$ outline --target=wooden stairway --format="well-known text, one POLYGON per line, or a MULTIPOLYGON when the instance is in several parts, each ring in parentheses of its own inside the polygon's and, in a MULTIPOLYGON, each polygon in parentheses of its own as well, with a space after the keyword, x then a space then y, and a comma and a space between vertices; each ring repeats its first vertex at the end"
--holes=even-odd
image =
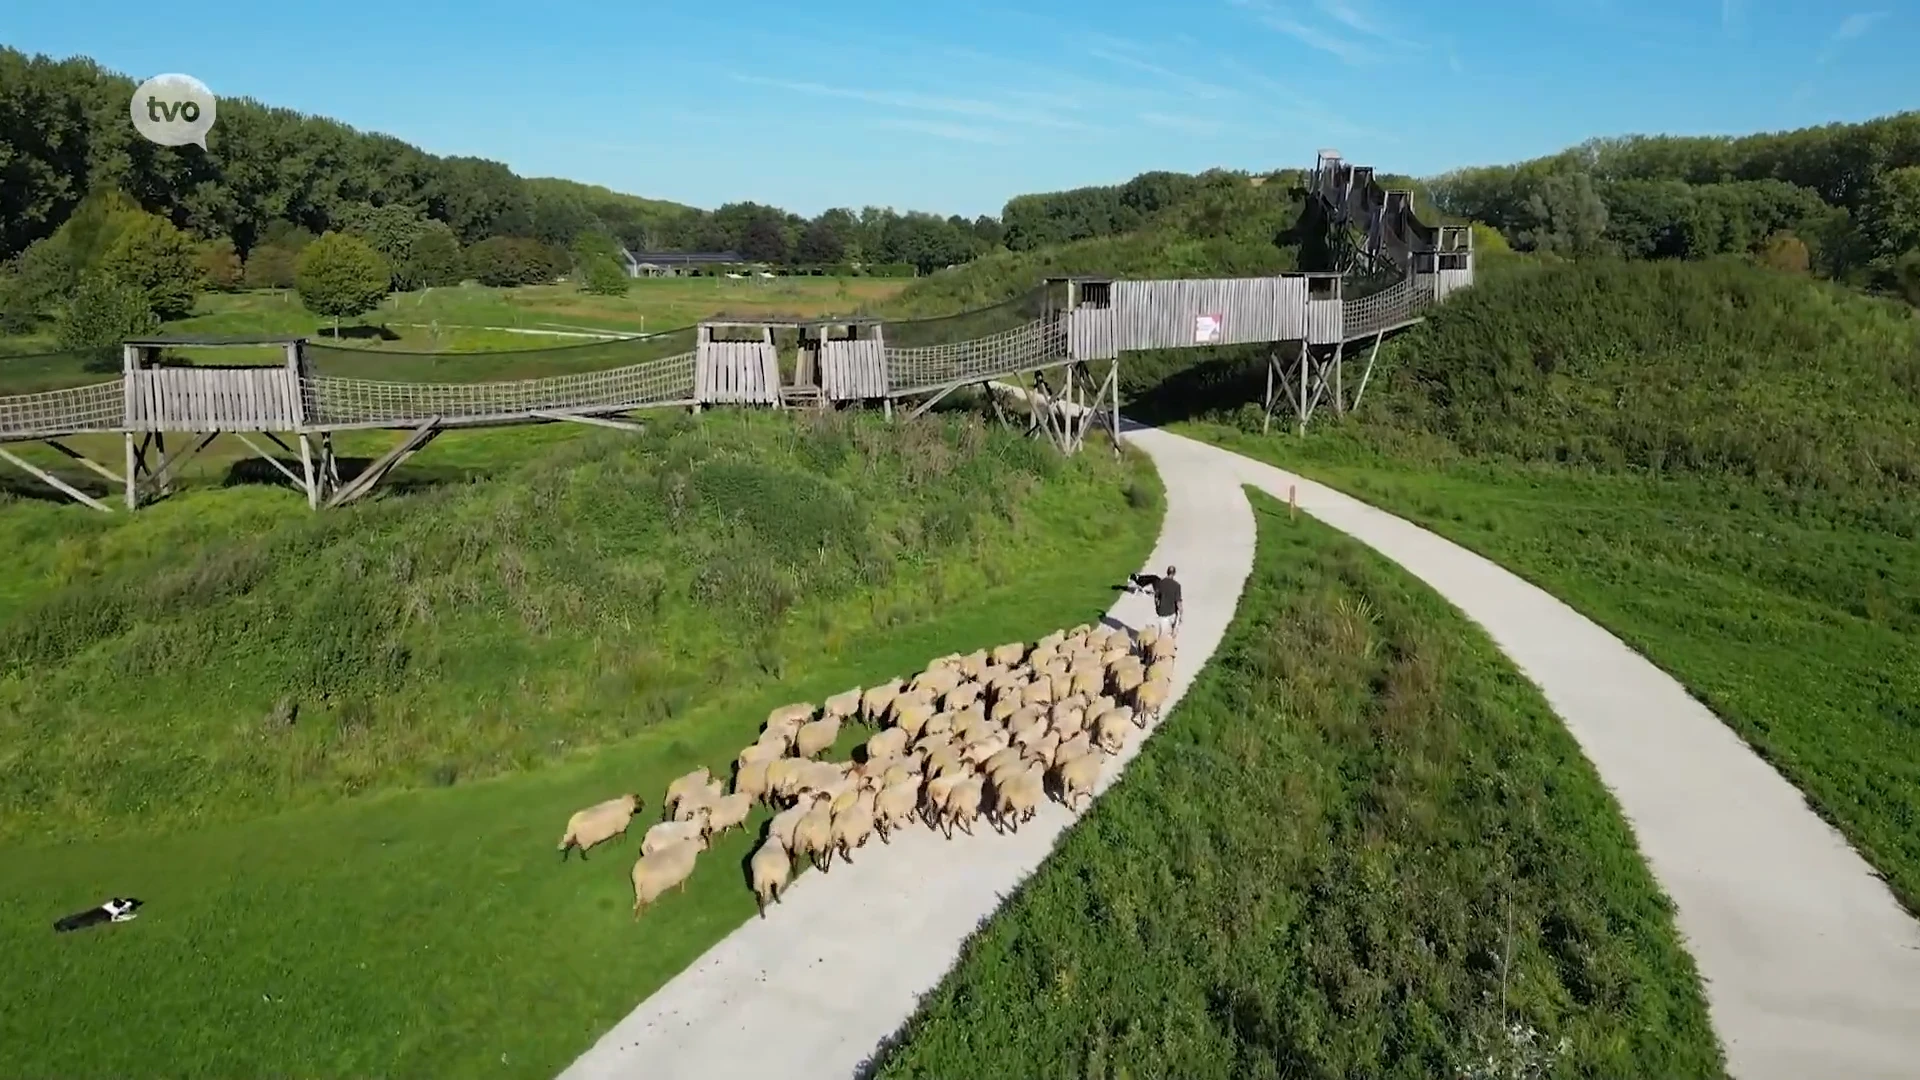
POLYGON ((811 385, 783 385, 780 390, 782 406, 797 408, 824 408, 826 403, 819 387, 811 385))

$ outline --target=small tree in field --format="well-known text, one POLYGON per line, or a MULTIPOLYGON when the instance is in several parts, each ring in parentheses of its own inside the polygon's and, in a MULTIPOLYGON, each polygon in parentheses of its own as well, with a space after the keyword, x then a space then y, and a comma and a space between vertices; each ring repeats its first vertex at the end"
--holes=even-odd
POLYGON ((339 337, 339 320, 343 317, 353 317, 374 309, 389 292, 392 271, 379 253, 363 239, 349 234, 329 232, 306 247, 296 261, 295 288, 304 306, 313 313, 332 318, 335 338, 339 337))
POLYGON ((616 262, 603 255, 596 255, 587 262, 585 271, 584 290, 595 295, 614 296, 627 294, 631 280, 616 262))
POLYGON ((103 274, 87 274, 69 299, 57 323, 57 339, 63 349, 83 356, 88 370, 110 370, 117 367, 121 343, 129 338, 150 334, 159 327, 159 322, 141 289, 103 274))

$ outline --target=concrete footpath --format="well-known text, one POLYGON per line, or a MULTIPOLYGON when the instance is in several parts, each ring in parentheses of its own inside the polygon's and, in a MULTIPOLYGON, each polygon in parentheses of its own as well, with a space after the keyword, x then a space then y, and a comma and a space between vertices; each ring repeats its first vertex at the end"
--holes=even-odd
MULTIPOLYGON (((1656 877, 1677 905, 1679 925, 1707 982, 1711 1011, 1735 1076, 1750 1080, 1814 1077, 1889 1078, 1920 1076, 1920 932, 1867 867, 1785 782, 1670 678, 1594 624, 1532 585, 1444 539, 1325 487, 1180 436, 1143 428, 1127 438, 1152 456, 1168 488, 1168 517, 1147 569, 1178 565, 1188 608, 1173 691, 1176 703, 1224 636, 1252 565, 1255 535, 1243 483, 1284 498, 1293 486, 1302 510, 1360 539, 1422 578, 1481 625, 1545 694, 1621 804, 1656 877)), ((739 928, 642 1004, 561 1075, 566 1080, 774 1075, 805 1080, 850 1077, 938 983, 972 932, 1043 859, 1075 816, 1052 802, 1015 836, 998 836, 982 821, 974 836, 947 841, 922 828, 861 851, 855 862, 798 877, 781 905, 739 928)), ((1115 604, 1110 619, 1137 627, 1152 613, 1147 598, 1128 595, 1115 604)), ((1143 741, 1137 734, 1099 785, 1110 787, 1143 741)))

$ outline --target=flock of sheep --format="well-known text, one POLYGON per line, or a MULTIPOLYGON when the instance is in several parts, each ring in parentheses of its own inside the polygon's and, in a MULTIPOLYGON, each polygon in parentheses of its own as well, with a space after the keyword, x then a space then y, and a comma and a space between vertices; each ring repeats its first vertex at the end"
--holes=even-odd
MULTIPOLYGON (((912 678, 828 697, 817 717, 813 704, 787 705, 772 711, 758 740, 739 753, 731 794, 704 766, 673 781, 662 800, 666 819, 647 830, 632 875, 635 918, 668 889, 684 885, 714 834, 744 825, 758 801, 779 809, 749 863, 762 918, 769 900, 778 902, 799 857, 826 871, 837 853, 846 862, 876 834, 884 844, 892 832, 919 821, 949 836, 984 815, 997 830, 1016 830, 1050 793, 1070 808, 1089 798, 1107 758, 1122 749, 1129 724, 1142 729, 1163 709, 1170 691, 1175 642, 1149 627, 1136 641, 1124 630, 1082 626, 1048 635, 1030 648, 1022 642, 940 659, 912 678), (861 720, 878 728, 856 761, 815 761, 837 741, 843 721, 861 720)), ((624 834, 643 800, 626 794, 572 814, 559 844, 563 857, 624 834)))

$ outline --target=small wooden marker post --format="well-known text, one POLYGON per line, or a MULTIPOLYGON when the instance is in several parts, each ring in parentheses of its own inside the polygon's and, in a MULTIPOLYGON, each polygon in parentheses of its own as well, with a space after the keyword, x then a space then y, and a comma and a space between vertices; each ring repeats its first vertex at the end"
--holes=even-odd
POLYGON ((1289 485, 1289 501, 1290 519, 1297 517, 1297 490, 1296 485, 1289 485))

